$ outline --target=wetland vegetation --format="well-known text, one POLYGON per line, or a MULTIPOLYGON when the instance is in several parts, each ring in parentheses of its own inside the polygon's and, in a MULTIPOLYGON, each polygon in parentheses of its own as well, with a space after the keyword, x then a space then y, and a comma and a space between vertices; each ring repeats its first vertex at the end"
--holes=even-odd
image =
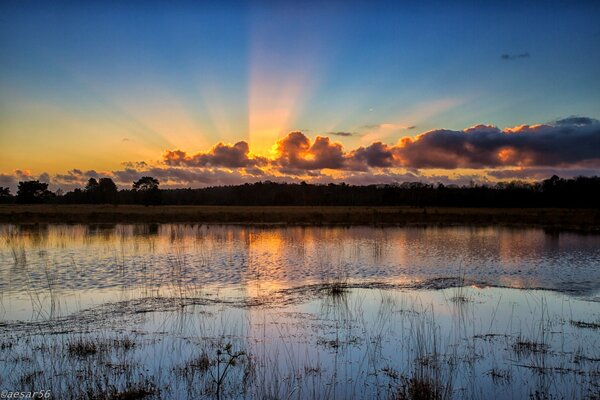
POLYGON ((190 399, 194 398, 327 399, 597 398, 600 388, 599 236, 565 232, 552 235, 542 230, 493 227, 274 227, 178 224, 52 225, 0 225, 0 385, 3 390, 50 390, 54 399, 190 399))

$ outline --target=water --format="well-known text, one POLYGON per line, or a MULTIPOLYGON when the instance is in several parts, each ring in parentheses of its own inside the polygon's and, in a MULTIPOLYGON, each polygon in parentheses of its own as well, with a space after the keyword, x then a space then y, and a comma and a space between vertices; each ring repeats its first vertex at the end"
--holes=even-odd
POLYGON ((0 225, 0 368, 0 387, 4 390, 51 389, 56 398, 78 398, 91 391, 98 399, 137 390, 150 393, 149 398, 253 398, 401 398, 426 387, 447 398, 586 398, 600 391, 600 236, 569 233, 547 233, 540 229, 478 228, 276 227, 163 224, 159 225, 0 225), (77 351, 79 342, 91 344, 94 351, 77 351))

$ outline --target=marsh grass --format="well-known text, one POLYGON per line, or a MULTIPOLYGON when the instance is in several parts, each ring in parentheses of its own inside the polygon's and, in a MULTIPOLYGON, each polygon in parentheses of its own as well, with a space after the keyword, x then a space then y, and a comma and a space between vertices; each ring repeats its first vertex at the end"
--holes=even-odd
MULTIPOLYGON (((109 331, 87 330, 81 333, 52 335, 41 332, 28 337, 17 338, 12 346, 5 348, 1 357, 14 360, 18 366, 13 377, 4 375, 4 382, 13 382, 21 387, 45 385, 53 390, 58 399, 153 399, 168 398, 185 399, 206 398, 229 399, 245 398, 254 399, 347 399, 354 398, 429 399, 471 398, 483 382, 469 378, 469 368, 477 379, 487 379, 492 387, 508 387, 522 384, 523 366, 535 373, 532 378, 540 382, 528 392, 535 396, 578 397, 580 393, 570 385, 568 391, 557 391, 557 382, 577 377, 582 393, 593 393, 594 373, 599 374, 598 367, 593 360, 579 359, 580 367, 552 364, 536 369, 537 363, 517 365, 493 357, 493 353, 505 340, 512 344, 509 350, 523 357, 544 353, 553 356, 571 358, 569 354, 551 354, 544 343, 527 339, 524 335, 476 334, 483 350, 465 340, 466 327, 443 330, 445 314, 438 315, 432 304, 423 304, 421 296, 409 297, 387 290, 350 289, 341 303, 328 296, 314 299, 321 305, 313 319, 296 320, 302 316, 292 314, 283 318, 273 318, 269 324, 271 331, 248 337, 250 326, 236 328, 237 323, 222 314, 189 312, 186 307, 167 312, 156 334, 124 333, 117 335, 109 331), (476 365, 481 362, 497 364, 486 370, 476 365), (297 335, 312 331, 316 333, 301 339, 297 335), (365 310, 377 305, 374 316, 365 310), (303 323, 306 327, 297 331, 296 323, 303 323)), ((449 303, 446 309, 458 314, 460 310, 449 303)), ((547 327, 547 315, 541 324, 534 320, 533 325, 547 327)), ((257 311, 271 313, 270 309, 257 306, 257 311)), ((475 324, 475 319, 465 319, 462 324, 475 324)))
POLYGON ((600 322, 590 322, 582 321, 570 320, 570 324, 578 328, 589 329, 600 329, 600 322))
POLYGON ((534 353, 538 353, 543 354, 549 352, 549 347, 547 344, 523 338, 517 338, 512 347, 515 352, 520 355, 526 355, 534 353))
POLYGON ((106 346, 90 339, 85 339, 82 337, 68 342, 67 348, 69 355, 79 357, 85 357, 89 356, 94 355, 102 351, 106 350, 106 346))
POLYGON ((338 298, 346 295, 349 291, 348 283, 346 279, 336 279, 323 285, 322 290, 327 296, 336 297, 338 298))
POLYGON ((394 397, 397 400, 435 400, 442 399, 441 390, 434 381, 417 377, 412 377, 410 378, 403 378, 400 388, 394 397))
MULTIPOLYGON (((183 242, 183 227, 169 231, 173 246, 169 254, 169 269, 167 275, 153 275, 156 268, 151 263, 142 267, 150 286, 157 280, 169 290, 158 296, 158 289, 147 292, 152 296, 124 300, 100 313, 83 313, 71 319, 54 318, 48 304, 60 304, 61 291, 56 275, 60 268, 40 249, 38 272, 29 264, 35 255, 16 266, 29 280, 32 308, 36 310, 35 328, 21 331, 7 323, 0 325, 0 361, 10 365, 9 372, 0 372, 0 384, 22 387, 48 387, 60 399, 194 399, 198 398, 301 399, 338 399, 369 398, 426 399, 475 398, 489 394, 507 393, 493 387, 514 385, 517 396, 530 393, 554 397, 577 398, 582 393, 596 393, 600 354, 583 350, 597 325, 577 319, 564 319, 565 326, 553 333, 552 321, 544 298, 531 293, 535 306, 526 320, 509 317, 500 325, 496 320, 502 295, 489 314, 476 313, 481 301, 473 301, 475 288, 468 287, 464 269, 459 269, 457 285, 440 290, 420 290, 373 289, 348 280, 347 266, 351 261, 322 254, 323 283, 306 287, 306 293, 287 298, 284 292, 266 292, 280 300, 256 301, 248 295, 238 303, 215 292, 209 297, 187 279, 197 271, 190 268, 190 252, 205 252, 198 258, 203 265, 215 257, 199 238, 193 243, 183 242), (566 343, 573 337, 578 340, 576 354, 568 348, 554 351, 557 340, 566 343), (576 336, 568 336, 573 327, 579 330, 576 336), (223 315, 234 314, 230 321, 223 315)), ((125 277, 136 264, 124 243, 115 254, 116 272, 125 277)), ((386 250, 380 246, 374 250, 380 258, 386 250)), ((16 255, 21 246, 14 240, 16 255)))
POLYGON ((491 377, 493 382, 496 383, 504 384, 508 384, 511 382, 512 378, 512 371, 508 369, 506 369, 492 368, 486 372, 486 376, 487 375, 491 377))

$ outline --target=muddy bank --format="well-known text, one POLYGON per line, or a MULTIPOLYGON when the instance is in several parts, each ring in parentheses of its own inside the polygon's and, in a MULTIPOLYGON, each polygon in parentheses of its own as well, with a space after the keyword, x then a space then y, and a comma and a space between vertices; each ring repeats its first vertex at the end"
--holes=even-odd
POLYGON ((223 206, 153 206, 149 207, 132 205, 1 205, 0 210, 0 222, 15 223, 163 223, 175 222, 188 223, 264 224, 323 225, 471 225, 533 226, 556 229, 600 231, 600 209, 591 209, 509 208, 446 208, 432 207, 428 208, 410 207, 314 207, 278 206, 255 207, 223 206))

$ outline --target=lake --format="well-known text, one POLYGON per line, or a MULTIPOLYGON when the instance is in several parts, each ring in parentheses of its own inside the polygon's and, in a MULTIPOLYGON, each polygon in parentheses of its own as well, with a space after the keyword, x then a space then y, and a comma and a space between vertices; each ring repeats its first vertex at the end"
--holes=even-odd
POLYGON ((497 227, 365 227, 255 226, 162 224, 106 225, 5 225, 0 225, 0 388, 4 391, 50 391, 52 398, 261 398, 303 399, 398 398, 585 398, 600 394, 600 235, 497 227))

